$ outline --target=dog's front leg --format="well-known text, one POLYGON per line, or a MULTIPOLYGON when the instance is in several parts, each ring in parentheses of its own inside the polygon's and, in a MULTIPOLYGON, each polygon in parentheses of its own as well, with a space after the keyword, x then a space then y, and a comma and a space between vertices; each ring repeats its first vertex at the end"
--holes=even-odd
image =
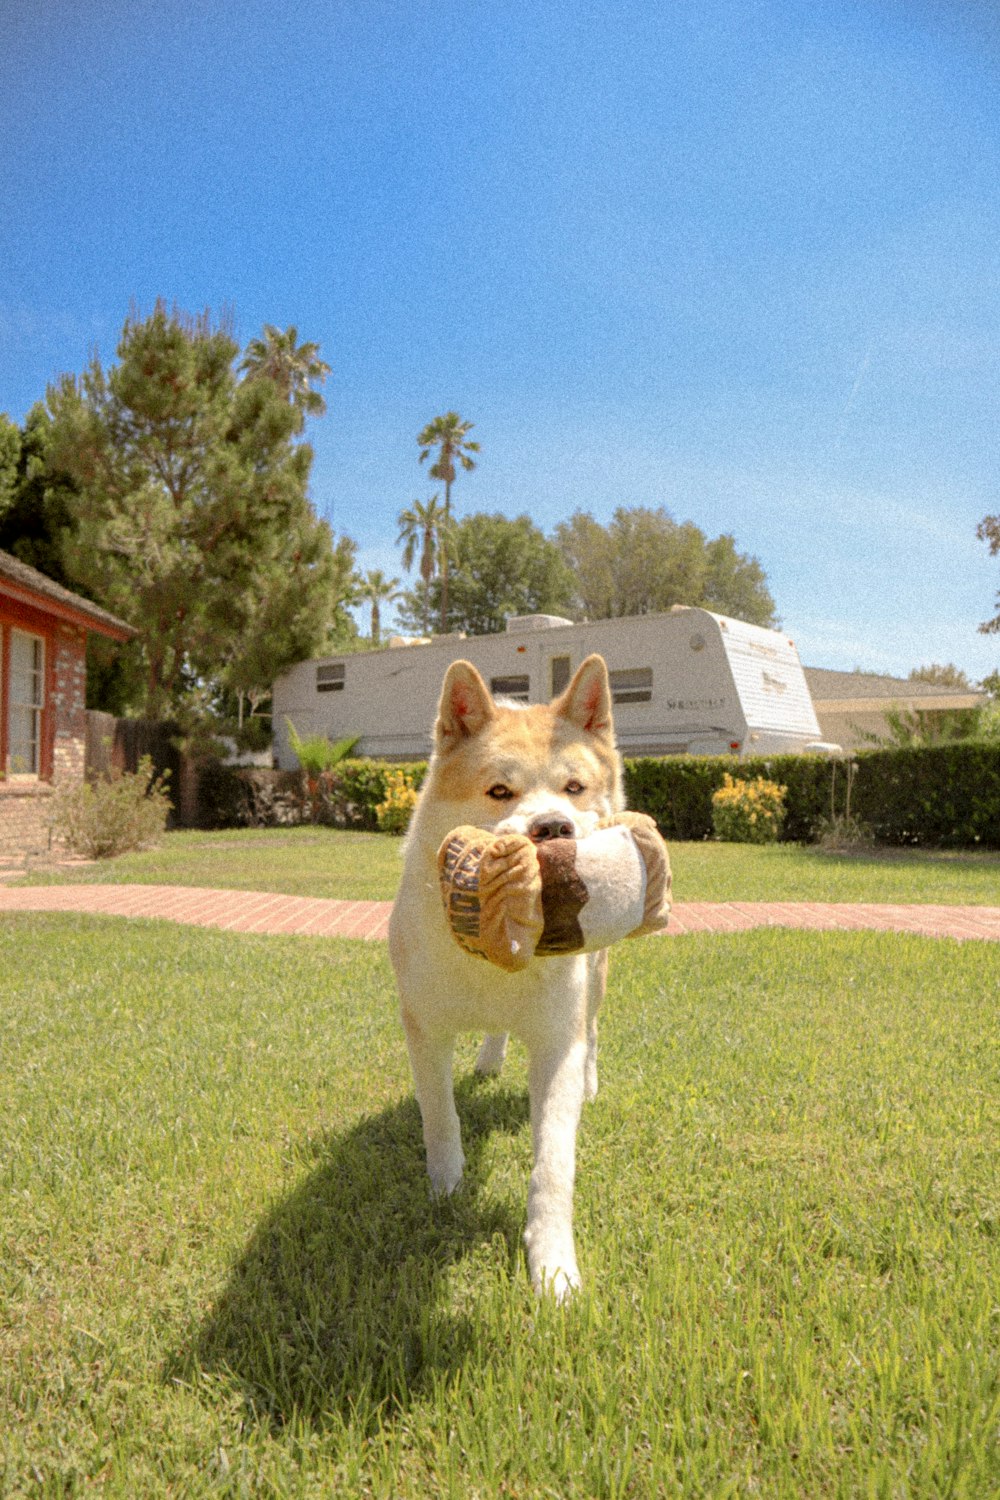
POLYGON ((508 1041, 508 1034, 490 1034, 485 1037, 476 1059, 475 1072, 482 1076, 492 1076, 500 1073, 505 1059, 508 1041))
POLYGON ((459 1119, 455 1108, 452 1073, 453 1037, 432 1035, 422 1028, 412 1013, 404 1007, 403 1019, 414 1080, 415 1091, 421 1114, 428 1169, 433 1192, 439 1195, 452 1193, 460 1182, 464 1166, 459 1119))
POLYGON ((596 1098, 598 1090, 597 1049, 598 1034, 597 1017, 606 990, 608 970, 608 949, 587 956, 587 1053, 584 1094, 588 1101, 596 1098))
POLYGON ((529 1077, 530 1103, 535 1162, 530 1181, 525 1239, 532 1281, 537 1291, 550 1290, 560 1302, 581 1284, 574 1249, 572 1221, 576 1136, 583 1102, 587 1048, 582 1036, 562 1046, 549 1044, 531 1053, 529 1077))

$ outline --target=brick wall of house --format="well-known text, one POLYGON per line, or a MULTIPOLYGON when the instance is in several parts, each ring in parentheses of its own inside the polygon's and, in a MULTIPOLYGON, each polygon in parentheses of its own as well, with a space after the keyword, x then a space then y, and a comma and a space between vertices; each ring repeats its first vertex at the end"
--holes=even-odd
POLYGON ((13 856, 45 852, 50 848, 50 821, 54 789, 46 783, 17 785, 0 782, 0 855, 13 856))
POLYGON ((42 852, 50 848, 50 825, 54 788, 59 785, 81 780, 84 774, 86 742, 86 631, 74 625, 57 621, 48 640, 48 650, 52 653, 49 708, 53 732, 52 782, 38 780, 0 779, 0 854, 9 856, 42 852))
POLYGON ((55 724, 53 752, 53 780, 56 785, 64 781, 80 781, 84 775, 87 731, 86 708, 86 635, 83 630, 70 624, 60 623, 53 639, 54 661, 53 708, 55 724))

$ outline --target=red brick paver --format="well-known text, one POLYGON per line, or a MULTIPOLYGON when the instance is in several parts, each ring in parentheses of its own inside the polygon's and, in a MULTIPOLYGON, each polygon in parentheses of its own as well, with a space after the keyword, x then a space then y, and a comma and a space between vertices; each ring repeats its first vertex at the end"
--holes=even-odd
MULTIPOLYGON (((156 885, 78 885, 0 888, 0 912, 72 911, 113 916, 155 918, 239 932, 297 934, 385 939, 392 903, 322 899, 255 892, 156 885)), ((975 906, 808 903, 687 902, 674 905, 667 936, 697 933, 738 933, 764 925, 828 931, 847 930, 897 931, 935 937, 1000 941, 1000 906, 975 906)))

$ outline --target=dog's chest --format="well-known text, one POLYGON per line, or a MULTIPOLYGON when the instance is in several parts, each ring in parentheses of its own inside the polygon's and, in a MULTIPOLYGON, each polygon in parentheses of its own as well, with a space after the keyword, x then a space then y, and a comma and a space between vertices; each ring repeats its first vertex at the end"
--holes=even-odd
POLYGON ((436 866, 408 860, 393 916, 394 934, 393 953, 404 1006, 427 1023, 450 1030, 512 1031, 523 1036, 553 1029, 560 1031, 577 1026, 586 1009, 587 960, 584 955, 563 955, 539 960, 518 973, 506 973, 483 959, 463 952, 448 929, 436 866))

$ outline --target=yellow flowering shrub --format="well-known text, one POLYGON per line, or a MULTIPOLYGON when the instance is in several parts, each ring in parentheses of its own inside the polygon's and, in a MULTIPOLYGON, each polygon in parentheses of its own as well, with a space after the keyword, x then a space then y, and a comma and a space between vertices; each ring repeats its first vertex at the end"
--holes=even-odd
POLYGON ((785 814, 784 800, 788 788, 762 777, 747 781, 733 778, 727 771, 724 775, 723 784, 712 796, 712 814, 715 836, 721 840, 762 844, 776 841, 780 834, 785 814))
POLYGON ((376 806, 377 827, 380 831, 398 834, 405 832, 417 800, 418 793, 408 772, 401 769, 390 769, 385 772, 385 799, 376 806))

